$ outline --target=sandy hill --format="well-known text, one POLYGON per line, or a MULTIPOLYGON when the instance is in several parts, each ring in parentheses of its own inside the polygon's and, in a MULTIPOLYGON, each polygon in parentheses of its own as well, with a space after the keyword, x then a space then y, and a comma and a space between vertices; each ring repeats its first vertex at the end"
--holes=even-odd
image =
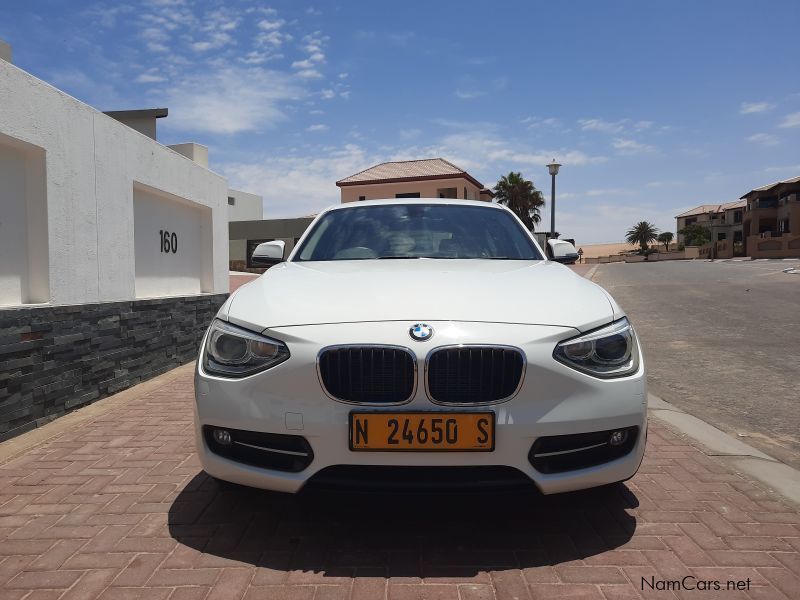
POLYGON ((603 256, 607 256, 619 254, 621 252, 626 252, 638 249, 638 246, 636 246, 625 243, 584 244, 582 245, 576 241, 576 246, 583 249, 583 258, 593 258, 603 256))

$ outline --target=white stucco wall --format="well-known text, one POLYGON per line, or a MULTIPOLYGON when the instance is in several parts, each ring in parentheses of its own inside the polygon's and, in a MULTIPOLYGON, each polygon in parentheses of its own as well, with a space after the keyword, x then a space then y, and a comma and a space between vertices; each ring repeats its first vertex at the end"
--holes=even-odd
POLYGON ((42 148, 20 142, 0 134, 0 305, 14 305, 24 303, 46 302, 49 296, 48 280, 47 229, 45 186, 45 154, 42 148))
POLYGON ((263 220, 263 200, 261 196, 254 194, 230 188, 228 192, 229 203, 228 208, 228 221, 238 221, 263 220), (230 205, 230 198, 232 198, 234 203, 230 205))
POLYGON ((135 291, 137 297, 151 297, 198 294, 213 291, 213 282, 209 276, 212 258, 211 249, 211 210, 152 188, 134 183, 135 291))
MULTIPOLYGON (((46 239, 37 239, 34 247, 47 250, 46 266, 47 278, 47 301, 56 305, 136 299, 136 235, 157 236, 159 227, 154 232, 134 229, 134 188, 141 185, 157 191, 159 197, 190 203, 197 211, 210 213, 203 232, 200 218, 192 231, 185 231, 182 237, 196 237, 198 247, 207 246, 210 258, 201 263, 200 291, 224 294, 229 288, 228 272, 227 185, 225 179, 10 64, 0 60, 0 132, 15 144, 24 143, 37 147, 44 153, 46 224, 46 239)), ((32 296, 19 302, 43 301, 32 296)))

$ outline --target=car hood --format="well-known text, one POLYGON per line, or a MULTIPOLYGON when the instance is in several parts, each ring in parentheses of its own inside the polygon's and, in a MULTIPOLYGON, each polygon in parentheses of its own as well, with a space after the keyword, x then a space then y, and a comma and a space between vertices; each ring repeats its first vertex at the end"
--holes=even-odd
POLYGON ((257 279, 239 288, 222 309, 220 316, 234 323, 254 329, 329 323, 388 321, 469 321, 568 326, 584 331, 607 323, 615 317, 616 307, 603 289, 560 264, 544 261, 462 260, 409 259, 317 262, 287 262, 274 266, 257 279))

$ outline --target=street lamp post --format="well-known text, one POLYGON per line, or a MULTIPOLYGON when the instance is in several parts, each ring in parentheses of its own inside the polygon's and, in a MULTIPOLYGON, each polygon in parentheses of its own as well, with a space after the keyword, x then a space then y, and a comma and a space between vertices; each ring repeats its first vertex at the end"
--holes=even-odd
POLYGON ((558 173, 559 169, 562 165, 555 162, 554 158, 551 163, 547 165, 550 174, 552 179, 551 188, 551 219, 550 238, 554 237, 555 231, 555 186, 556 176, 558 173))

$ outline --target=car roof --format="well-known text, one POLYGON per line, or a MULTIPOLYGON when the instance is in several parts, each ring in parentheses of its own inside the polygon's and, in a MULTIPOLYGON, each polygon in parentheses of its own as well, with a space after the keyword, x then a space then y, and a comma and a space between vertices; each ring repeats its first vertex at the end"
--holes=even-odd
POLYGON ((453 199, 431 198, 388 198, 386 199, 380 199, 360 201, 354 201, 341 204, 333 205, 327 208, 322 212, 327 212, 333 210, 340 210, 357 207, 387 205, 404 205, 425 204, 474 206, 480 206, 497 209, 505 209, 504 205, 478 200, 453 199))

